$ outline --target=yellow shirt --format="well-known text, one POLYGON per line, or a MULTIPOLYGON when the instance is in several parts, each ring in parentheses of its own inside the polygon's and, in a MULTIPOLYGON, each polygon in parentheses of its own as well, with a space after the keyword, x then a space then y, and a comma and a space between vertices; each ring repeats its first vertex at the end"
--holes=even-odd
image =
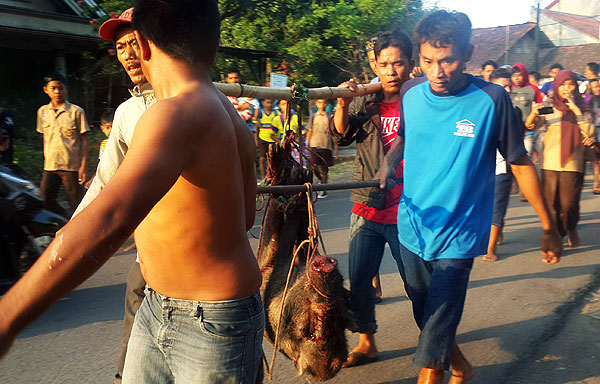
POLYGON ((258 121, 259 125, 259 132, 258 137, 262 140, 270 143, 275 141, 272 137, 273 134, 278 140, 281 134, 279 126, 275 120, 276 120, 279 115, 277 112, 273 111, 272 110, 270 114, 266 114, 263 109, 260 114, 258 121))
MULTIPOLYGON (((543 162, 542 169, 556 171, 563 171, 584 172, 584 146, 580 143, 572 152, 571 156, 563 168, 561 164, 561 121, 562 113, 556 109, 554 114, 542 116, 544 120, 542 130, 545 126, 547 130, 544 139, 543 162)), ((579 116, 577 119, 578 126, 583 137, 589 137, 593 134, 594 128, 584 116, 579 116)))
POLYGON ((90 130, 86 120, 85 111, 78 106, 70 103, 66 101, 64 105, 56 109, 54 109, 51 103, 42 106, 38 109, 37 118, 37 132, 43 133, 44 149, 44 170, 49 171, 63 170, 64 171, 78 171, 80 167, 83 156, 82 149, 82 135, 86 133, 90 130))
MULTIPOLYGON (((283 134, 284 130, 284 125, 288 124, 287 118, 283 117, 283 114, 280 115, 273 119, 274 125, 277 125, 278 128, 283 134)), ((291 115, 290 127, 286 127, 286 130, 291 130, 298 136, 299 123, 298 122, 298 115, 291 115)), ((305 138, 306 135, 306 129, 304 126, 302 129, 302 133, 305 138)))

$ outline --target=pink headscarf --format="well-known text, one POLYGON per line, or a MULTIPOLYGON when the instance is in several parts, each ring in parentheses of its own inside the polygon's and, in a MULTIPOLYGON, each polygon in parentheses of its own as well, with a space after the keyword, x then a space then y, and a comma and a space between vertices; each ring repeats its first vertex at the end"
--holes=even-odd
POLYGON ((522 76, 523 80, 522 84, 514 84, 512 85, 518 88, 522 88, 527 86, 531 87, 534 91, 535 97, 535 102, 541 103, 543 99, 540 91, 538 87, 534 85, 529 82, 529 75, 528 71, 525 66, 521 63, 517 63, 511 68, 518 68, 522 76))
MULTIPOLYGON (((580 144, 582 139, 577 120, 575 115, 560 96, 558 90, 559 86, 563 84, 567 80, 572 80, 577 86, 577 79, 575 74, 569 70, 561 70, 554 80, 553 87, 553 107, 562 112, 561 125, 561 166, 564 166, 571 156, 574 149, 580 144)), ((581 110, 585 109, 585 104, 576 85, 573 96, 575 103, 581 110)))

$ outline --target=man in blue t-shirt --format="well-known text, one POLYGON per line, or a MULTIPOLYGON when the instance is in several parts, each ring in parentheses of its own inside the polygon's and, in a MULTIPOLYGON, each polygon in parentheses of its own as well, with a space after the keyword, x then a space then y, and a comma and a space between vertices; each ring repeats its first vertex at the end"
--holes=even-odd
POLYGON ((418 384, 442 383, 445 370, 453 369, 450 384, 464 383, 474 378, 475 370, 462 354, 455 340, 456 330, 462 315, 469 276, 474 257, 486 254, 493 207, 496 148, 511 165, 512 172, 540 219, 544 230, 541 247, 543 259, 548 264, 557 263, 562 251, 562 244, 542 197, 535 169, 523 146, 523 132, 515 116, 510 98, 503 88, 462 72, 474 50, 470 43, 471 23, 464 13, 451 13, 440 10, 429 15, 420 21, 415 30, 415 40, 419 46, 420 65, 427 77, 406 81, 401 90, 401 123, 397 137, 377 175, 385 189, 386 177, 392 177, 396 165, 404 158, 404 190, 399 204, 397 225, 401 249, 401 258, 405 268, 405 288, 412 302, 414 318, 421 331, 414 361, 421 368, 418 384))

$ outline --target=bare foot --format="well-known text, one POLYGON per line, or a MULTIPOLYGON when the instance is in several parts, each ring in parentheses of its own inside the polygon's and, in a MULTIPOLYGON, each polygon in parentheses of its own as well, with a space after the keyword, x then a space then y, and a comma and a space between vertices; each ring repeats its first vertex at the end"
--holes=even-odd
POLYGON ((465 383, 471 380, 476 374, 475 369, 465 357, 457 344, 453 343, 450 353, 450 359, 452 371, 452 375, 448 383, 449 384, 460 384, 465 383))
POLYGON ((461 384, 466 383, 473 379, 476 375, 476 371, 473 367, 469 365, 467 369, 463 371, 459 371, 454 369, 452 371, 452 375, 449 380, 448 384, 461 384))
POLYGON ((568 244, 569 246, 574 248, 579 246, 580 242, 580 239, 577 231, 575 230, 571 230, 573 231, 569 231, 568 236, 568 244))
POLYGON ((496 244, 498 245, 502 244, 503 240, 503 234, 502 229, 498 232, 496 244))
POLYGON ((494 262, 498 260, 498 258, 494 251, 491 251, 489 249, 487 254, 483 256, 483 260, 486 261, 490 262, 494 262))
POLYGON ((559 262, 559 257, 555 256, 555 254, 551 251, 547 251, 549 252, 542 252, 542 259, 544 263, 549 264, 555 264, 559 262))
POLYGON ((359 333, 359 344, 349 353, 348 358, 342 365, 342 367, 350 367, 370 362, 377 360, 378 356, 378 351, 375 344, 374 339, 374 334, 359 333))
POLYGON ((442 384, 443 382, 444 374, 444 370, 437 370, 426 368, 421 368, 418 379, 418 384, 442 384))

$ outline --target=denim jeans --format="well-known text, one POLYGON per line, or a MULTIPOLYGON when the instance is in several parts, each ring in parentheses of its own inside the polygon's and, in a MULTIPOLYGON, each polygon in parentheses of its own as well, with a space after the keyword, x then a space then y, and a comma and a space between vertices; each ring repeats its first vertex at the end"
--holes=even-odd
POLYGON ((502 228, 504 225, 504 219, 508 205, 510 196, 510 192, 512 185, 512 174, 508 173, 500 174, 495 176, 494 209, 493 207, 492 225, 497 226, 502 228))
POLYGON ((349 269, 351 308, 355 318, 355 325, 348 328, 355 332, 366 333, 374 333, 377 328, 375 317, 375 290, 372 284, 373 277, 378 273, 383 255, 385 244, 389 245, 392 255, 396 261, 400 273, 404 281, 404 268, 400 256, 397 224, 381 224, 366 219, 353 213, 351 217, 349 252, 349 269))
POLYGON ((259 293, 241 299, 220 301, 198 301, 171 299, 148 288, 146 296, 136 315, 128 347, 122 383, 140 384, 145 383, 254 383, 261 363, 264 326, 264 311, 259 293))
POLYGON ((400 250, 406 273, 405 284, 407 293, 412 303, 414 318, 421 331, 419 342, 414 359, 415 365, 426 368, 448 370, 450 366, 450 349, 455 340, 456 331, 462 315, 470 272, 473 264, 473 259, 441 259, 427 262, 400 244, 400 250))

